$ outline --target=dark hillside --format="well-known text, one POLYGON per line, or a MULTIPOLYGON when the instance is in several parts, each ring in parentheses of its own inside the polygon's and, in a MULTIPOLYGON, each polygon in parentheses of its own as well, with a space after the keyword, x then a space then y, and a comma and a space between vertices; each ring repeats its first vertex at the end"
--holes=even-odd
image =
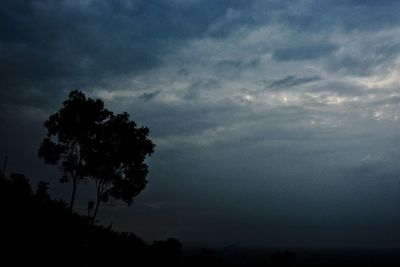
POLYGON ((162 241, 155 247, 159 250, 155 251, 154 245, 147 248, 146 244, 138 237, 130 233, 117 232, 103 226, 90 224, 88 218, 77 214, 68 209, 66 203, 60 200, 52 200, 47 192, 47 183, 40 182, 34 193, 28 181, 22 174, 12 174, 8 177, 1 177, 0 193, 1 207, 2 212, 1 216, 2 220, 1 232, 2 262, 7 262, 7 266, 144 266, 148 259, 153 258, 153 253, 163 254, 163 249, 174 252, 175 257, 170 257, 163 262, 168 265, 174 264, 180 256, 181 245, 178 241, 172 242, 162 241))

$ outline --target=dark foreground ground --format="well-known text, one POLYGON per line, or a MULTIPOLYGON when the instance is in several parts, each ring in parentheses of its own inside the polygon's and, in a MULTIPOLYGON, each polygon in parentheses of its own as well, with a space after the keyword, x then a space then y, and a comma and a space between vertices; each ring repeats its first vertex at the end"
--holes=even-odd
POLYGON ((216 266, 296 266, 313 267, 356 266, 371 267, 400 266, 400 250, 348 250, 332 249, 328 250, 316 249, 283 250, 273 249, 244 249, 237 245, 219 249, 198 248, 189 248, 174 238, 158 241, 148 244, 138 237, 131 233, 115 231, 108 227, 90 223, 88 217, 77 214, 70 210, 63 201, 52 199, 47 192, 47 185, 41 182, 34 191, 29 182, 23 175, 13 174, 8 177, 0 176, 0 266, 97 266, 117 267, 122 266, 153 266, 157 267, 188 266, 192 267, 201 266, 211 267, 216 266))
MULTIPOLYGON (((274 255, 283 255, 285 250, 273 249, 256 249, 232 248, 232 252, 227 252, 223 257, 226 266, 252 266, 256 267, 261 266, 272 266, 325 267, 339 267, 344 266, 353 267, 384 267, 386 266, 395 267, 400 267, 400 250, 396 249, 320 249, 316 248, 302 249, 295 250, 295 258, 290 259, 286 259, 283 257, 280 259, 274 259, 274 255)), ((194 249, 186 253, 186 254, 190 255, 194 254, 199 250, 194 249)))

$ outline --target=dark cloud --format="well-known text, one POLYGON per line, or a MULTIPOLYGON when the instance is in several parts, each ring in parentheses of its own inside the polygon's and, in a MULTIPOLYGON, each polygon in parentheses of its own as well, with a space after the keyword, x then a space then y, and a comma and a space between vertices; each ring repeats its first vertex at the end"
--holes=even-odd
POLYGON ((149 101, 156 97, 156 96, 160 94, 161 91, 156 91, 154 92, 142 93, 139 97, 139 98, 144 100, 145 101, 149 101))
POLYGON ((276 19, 281 23, 287 25, 291 28, 301 32, 306 32, 306 33, 331 31, 338 27, 346 31, 363 30, 361 31, 379 30, 387 27, 390 28, 399 23, 400 21, 396 11, 400 6, 399 1, 387 0, 382 2, 357 0, 353 1, 340 0, 340 1, 333 0, 329 1, 294 1, 293 5, 297 5, 298 9, 293 9, 289 12, 285 12, 276 19), (296 11, 301 9, 301 12, 296 11))
POLYGON ((194 100, 198 100, 197 99, 201 93, 201 92, 211 90, 215 90, 220 86, 218 80, 214 79, 202 79, 192 83, 187 89, 184 97, 185 99, 190 101, 194 100))
POLYGON ((234 77, 241 73, 241 72, 254 69, 258 67, 260 63, 260 58, 243 60, 239 59, 235 60, 229 59, 225 59, 218 62, 214 67, 215 71, 219 73, 219 75, 222 75, 228 78, 234 77))
POLYGON ((367 41, 366 39, 365 44, 360 44, 360 45, 355 52, 335 57, 331 60, 329 68, 331 70, 345 73, 349 75, 362 76, 368 76, 375 72, 389 71, 386 68, 390 67, 396 60, 400 52, 400 42, 395 40, 393 42, 385 43, 380 43, 379 40, 367 41))
POLYGON ((111 81, 128 75, 145 71, 159 64, 160 55, 174 50, 185 40, 204 34, 216 19, 223 15, 228 8, 239 8, 241 4, 235 1, 203 1, 190 4, 178 1, 101 1, 74 2, 62 1, 53 2, 43 1, 21 1, 2 1, 0 5, 1 15, 0 37, 1 47, 0 68, 2 87, 1 98, 3 102, 24 103, 7 92, 12 91, 25 98, 33 98, 27 87, 57 97, 58 93, 64 95, 63 89, 69 90, 75 87, 84 88, 96 86, 110 86, 111 81))
POLYGON ((267 88, 271 90, 277 90, 284 89, 292 87, 306 84, 321 80, 321 77, 317 76, 305 77, 298 77, 294 75, 290 75, 281 79, 271 82, 264 82, 267 84, 267 88))
MULTIPOLYGON (((174 136, 182 140, 185 137, 198 133, 200 133, 208 129, 216 127, 220 125, 220 121, 227 120, 231 117, 233 112, 241 113, 239 108, 234 105, 227 103, 221 103, 217 106, 207 103, 200 105, 190 101, 177 105, 165 103, 154 103, 150 105, 141 101, 143 103, 137 102, 130 103, 129 107, 126 107, 125 111, 127 111, 144 123, 152 129, 152 136, 159 138, 174 136), (155 105, 160 108, 154 109, 155 105)), ((117 101, 114 105, 118 105, 117 101)), ((113 107, 113 103, 109 103, 113 107)))
POLYGON ((238 69, 253 68, 258 66, 259 64, 259 59, 255 59, 250 61, 245 62, 242 60, 238 60, 224 59, 226 60, 222 60, 218 63, 216 65, 217 68, 224 69, 231 68, 238 69))
POLYGON ((304 46, 294 47, 279 49, 275 50, 273 54, 273 58, 278 61, 292 61, 306 60, 315 59, 328 56, 333 53, 334 53, 338 46, 327 44, 321 44, 317 45, 309 44, 311 45, 304 46))
POLYGON ((352 0, 348 1, 344 0, 335 1, 335 3, 341 4, 344 5, 357 5, 369 7, 374 7, 378 6, 382 7, 383 6, 386 8, 390 8, 390 6, 394 4, 398 4, 399 3, 395 0, 385 0, 378 2, 371 0, 352 0))

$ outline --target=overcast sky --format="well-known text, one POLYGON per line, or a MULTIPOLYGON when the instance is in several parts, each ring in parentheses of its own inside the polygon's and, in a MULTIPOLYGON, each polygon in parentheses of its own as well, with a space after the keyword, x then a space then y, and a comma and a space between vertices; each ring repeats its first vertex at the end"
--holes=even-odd
MULTIPOLYGON (((0 156, 9 155, 8 172, 22 172, 34 180, 48 179, 54 191, 68 198, 70 187, 57 183, 57 169, 46 166, 37 157, 37 149, 45 132, 41 122, 61 107, 70 90, 77 88, 93 98, 101 98, 113 112, 128 112, 137 123, 150 128, 150 135, 157 147, 149 161, 150 171, 147 187, 129 208, 115 201, 100 211, 103 222, 113 221, 115 229, 132 231, 146 240, 163 239, 173 235, 185 243, 234 244, 246 246, 279 246, 400 247, 400 2, 396 0, 286 0, 145 0, 141 1, 93 0, 37 1, 1 0, 0 9, 0 156)), ((81 189, 80 199, 91 198, 87 189, 81 189)))

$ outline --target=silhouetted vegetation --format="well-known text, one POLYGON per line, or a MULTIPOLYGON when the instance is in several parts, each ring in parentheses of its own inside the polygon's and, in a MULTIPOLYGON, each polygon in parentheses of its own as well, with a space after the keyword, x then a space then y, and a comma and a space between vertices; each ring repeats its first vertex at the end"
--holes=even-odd
POLYGON ((95 137, 97 125, 100 124, 109 116, 110 112, 105 109, 102 100, 97 100, 87 99, 83 93, 76 90, 70 93, 68 99, 63 103, 63 107, 56 113, 50 116, 48 120, 43 123, 47 130, 47 137, 43 140, 38 153, 39 157, 44 159, 45 164, 58 165, 62 171, 63 175, 60 181, 64 183, 72 180, 72 192, 69 207, 73 209, 78 182, 89 175, 88 169, 86 164, 87 158, 92 152, 89 143, 95 137))
POLYGON ((151 155, 153 152, 154 145, 148 137, 149 131, 147 127, 137 127, 136 123, 129 120, 129 115, 126 113, 116 115, 110 114, 106 121, 97 127, 97 131, 89 146, 92 150, 86 158, 87 174, 95 181, 96 187, 96 194, 97 198, 92 218, 93 222, 98 212, 100 201, 107 202, 109 197, 120 199, 129 205, 132 203, 132 199, 144 189, 146 184, 145 178, 148 172, 148 166, 144 161, 147 155, 151 155))
POLYGON ((152 244, 148 245, 138 237, 131 233, 114 231, 110 228, 91 223, 91 218, 72 212, 67 203, 58 199, 52 199, 48 192, 48 183, 41 181, 37 184, 36 190, 32 190, 28 179, 22 174, 13 173, 7 177, 3 175, 0 178, 0 197, 2 214, 1 237, 2 250, 0 262, 10 266, 142 266, 170 267, 179 266, 228 266, 216 252, 206 249, 190 257, 184 257, 182 250, 183 246, 177 239, 171 238, 164 241, 156 241, 152 244))
POLYGON ((47 136, 43 141, 39 149, 39 156, 48 164, 59 165, 63 174, 60 182, 72 181, 72 193, 69 207, 73 209, 77 187, 80 180, 89 179, 95 181, 96 191, 96 201, 90 201, 88 207, 89 212, 94 208, 91 216, 94 223, 101 200, 106 203, 110 196, 122 200, 130 205, 133 198, 143 190, 146 184, 145 178, 148 172, 148 167, 144 160, 154 152, 154 145, 148 137, 149 129, 145 127, 138 127, 135 122, 130 120, 128 114, 124 113, 115 115, 110 111, 104 108, 104 104, 100 99, 95 100, 88 98, 80 91, 74 90, 69 94, 69 98, 63 103, 63 107, 56 113, 50 116, 44 125, 47 129, 47 136))
POLYGON ((139 238, 131 233, 117 232, 103 226, 90 224, 87 217, 72 213, 64 201, 51 199, 47 191, 49 185, 40 181, 34 193, 28 181, 23 174, 12 174, 8 177, 0 177, 0 195, 2 215, 1 240, 2 244, 2 257, 1 262, 7 262, 7 266, 153 266, 155 257, 166 261, 158 266, 179 266, 182 261, 181 243, 173 238, 165 241, 158 241, 149 247, 139 238))

